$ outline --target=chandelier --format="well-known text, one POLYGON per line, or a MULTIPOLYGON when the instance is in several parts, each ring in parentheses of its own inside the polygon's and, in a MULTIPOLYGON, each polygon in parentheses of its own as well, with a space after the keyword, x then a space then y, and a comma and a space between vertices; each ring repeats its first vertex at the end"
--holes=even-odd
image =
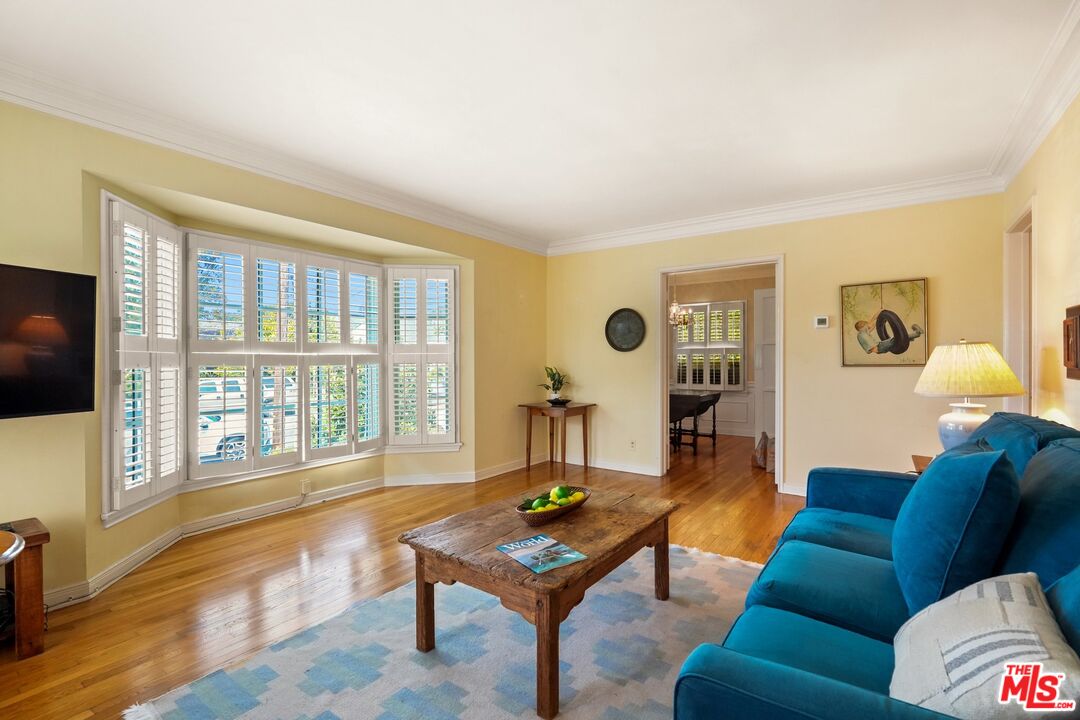
POLYGON ((678 303, 677 299, 675 286, 673 286, 673 299, 669 308, 668 321, 670 326, 677 327, 689 326, 691 319, 691 314, 689 310, 678 303))

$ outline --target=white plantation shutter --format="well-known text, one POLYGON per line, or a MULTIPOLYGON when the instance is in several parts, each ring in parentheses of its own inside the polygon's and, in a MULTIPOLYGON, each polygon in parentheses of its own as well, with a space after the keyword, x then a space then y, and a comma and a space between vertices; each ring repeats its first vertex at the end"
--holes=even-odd
POLYGON ((391 267, 388 272, 390 300, 389 317, 390 395, 389 399, 390 443, 399 445, 452 443, 456 441, 455 380, 455 297, 455 273, 453 268, 427 268, 391 267))
POLYGON ((253 300, 254 313, 253 322, 254 329, 252 345, 263 351, 296 352, 299 347, 299 283, 297 255, 283 251, 274 251, 256 246, 251 251, 254 265, 253 300))
POLYGON ((305 352, 341 352, 345 341, 343 324, 345 301, 344 262, 319 257, 305 259, 304 282, 304 319, 303 348, 305 352))
POLYGON ((320 459, 348 454, 351 450, 352 431, 351 426, 349 360, 343 356, 319 356, 307 358, 306 390, 307 418, 307 436, 308 458, 320 459))
POLYGON ((740 391, 745 389, 743 358, 744 344, 745 301, 722 301, 687 305, 691 315, 690 326, 675 329, 673 335, 672 370, 671 385, 678 387, 703 390, 740 391))
POLYGON ((348 341, 351 351, 377 353, 380 342, 380 287, 381 269, 376 266, 353 263, 347 265, 348 297, 348 341))
POLYGON ((376 358, 375 362, 358 361, 355 367, 356 417, 356 450, 359 451, 378 446, 381 435, 381 415, 380 366, 376 358))
POLYGON ((256 392, 253 391, 251 357, 243 355, 201 354, 192 358, 189 373, 189 430, 191 453, 188 471, 189 477, 196 478, 235 474, 250 471, 253 467, 253 449, 258 441, 251 441, 256 392))
POLYGON ((255 466, 259 469, 293 464, 299 461, 301 448, 300 425, 301 414, 300 399, 300 366, 298 357, 282 356, 260 356, 255 363, 258 392, 258 407, 257 428, 255 434, 257 441, 253 448, 255 466))
POLYGON ((112 318, 107 365, 110 369, 112 396, 108 402, 112 492, 108 495, 107 510, 122 510, 177 487, 184 474, 183 425, 184 362, 180 350, 182 279, 181 271, 182 245, 180 231, 170 223, 114 198, 107 198, 110 240, 104 260, 111 269, 111 282, 105 286, 112 318))
POLYGON ((189 257, 189 285, 191 292, 189 299, 189 352, 242 352, 247 349, 248 333, 248 312, 247 289, 251 284, 247 276, 250 267, 248 247, 244 244, 222 238, 189 233, 187 238, 189 257))

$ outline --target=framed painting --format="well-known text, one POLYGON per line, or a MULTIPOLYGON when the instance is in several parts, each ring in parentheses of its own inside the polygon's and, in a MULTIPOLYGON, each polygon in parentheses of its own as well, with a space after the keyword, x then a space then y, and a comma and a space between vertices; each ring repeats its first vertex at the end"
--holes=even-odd
POLYGON ((841 287, 842 366, 921 366, 926 364, 928 353, 927 328, 927 297, 926 278, 847 285, 841 287))

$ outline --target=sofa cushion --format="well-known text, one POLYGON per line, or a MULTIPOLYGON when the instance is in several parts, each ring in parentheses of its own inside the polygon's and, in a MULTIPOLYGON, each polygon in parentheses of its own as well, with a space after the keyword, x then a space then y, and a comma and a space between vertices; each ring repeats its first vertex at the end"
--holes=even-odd
POLYGON ((1015 701, 1004 705, 999 702, 1006 662, 1038 662, 1043 664, 1043 674, 1062 673, 1065 677, 1059 699, 1080 698, 1080 660, 1065 641, 1036 576, 1030 572, 992 578, 975 583, 929 606, 908 621, 895 637, 895 669, 889 690, 892 697, 964 719, 1015 718, 1029 717, 1031 713, 1015 701))
POLYGON ((742 614, 731 629, 722 646, 737 652, 828 677, 876 692, 887 694, 893 671, 894 653, 891 644, 793 613, 765 606, 753 606, 742 614))
POLYGON ((1000 573, 1035 572, 1045 588, 1073 569, 1080 561, 1080 459, 1080 438, 1054 441, 1031 460, 1022 480, 1019 507, 999 565, 1000 573))
POLYGON ((748 592, 745 606, 763 605, 804 615, 890 643, 896 631, 910 616, 891 561, 844 550, 794 540, 783 542, 776 550, 748 592))
POLYGON ((902 506, 895 524, 892 540, 892 555, 899 584, 912 614, 955 591, 991 574, 1010 528, 1019 500, 1018 478, 1004 450, 985 452, 973 442, 952 449, 937 457, 918 480, 902 506))
POLYGON ((1080 438, 1080 431, 1064 425, 1040 418, 1016 413, 996 412, 970 435, 970 441, 984 439, 996 450, 1004 450, 1009 457, 1018 475, 1022 476, 1030 459, 1040 450, 1055 440, 1065 438, 1080 438))
POLYGON ((1047 589, 1046 594, 1048 601, 1063 634, 1070 645, 1074 650, 1080 653, 1080 564, 1075 569, 1055 582, 1047 589))
POLYGON ((825 508, 809 507, 796 514, 782 534, 782 540, 800 540, 890 560, 892 556, 891 544, 894 521, 875 516, 825 508))

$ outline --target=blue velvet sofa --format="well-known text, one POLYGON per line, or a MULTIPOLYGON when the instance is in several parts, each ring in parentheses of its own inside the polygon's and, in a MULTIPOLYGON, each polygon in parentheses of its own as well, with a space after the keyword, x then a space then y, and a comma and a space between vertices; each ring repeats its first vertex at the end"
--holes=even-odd
MULTIPOLYGON (((813 470, 808 479, 807 507, 795 516, 747 596, 746 607, 721 644, 701 644, 685 661, 675 688, 675 720, 779 719, 942 718, 947 716, 888 697, 894 662, 892 638, 910 616, 892 562, 892 533, 898 514, 919 476, 911 474, 829 468, 813 470)), ((1020 502, 995 570, 989 575, 1028 571, 1037 573, 1069 644, 1080 651, 1080 431, 1020 414, 997 413, 973 435, 1006 454, 1020 477, 1020 502)))

